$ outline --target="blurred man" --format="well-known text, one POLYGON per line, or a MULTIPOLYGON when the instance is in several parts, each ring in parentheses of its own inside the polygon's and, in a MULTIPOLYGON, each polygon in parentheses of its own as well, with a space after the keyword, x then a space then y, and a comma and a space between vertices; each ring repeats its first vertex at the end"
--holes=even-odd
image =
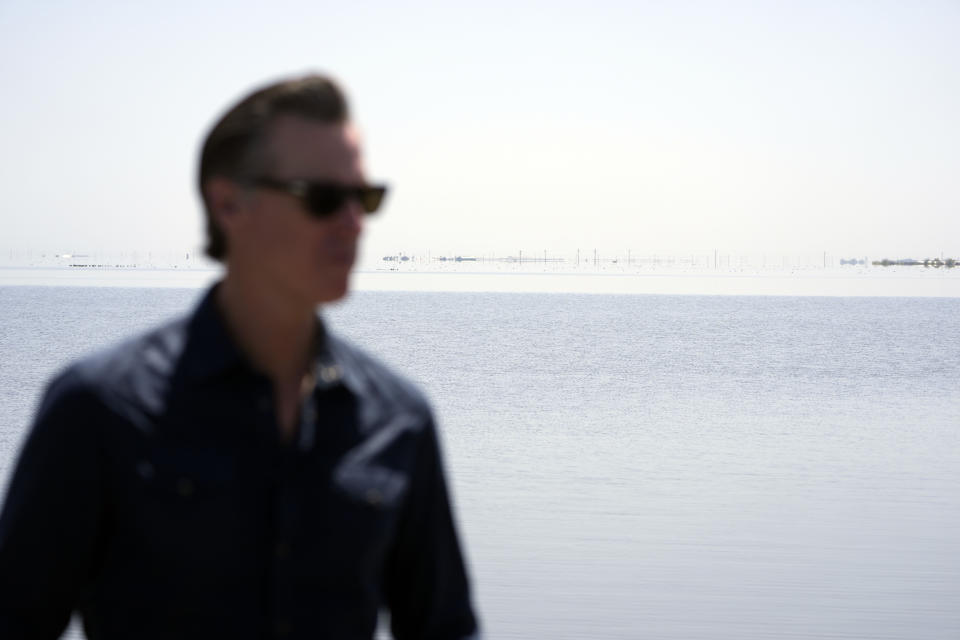
POLYGON ((381 608, 388 609, 395 638, 460 639, 477 633, 430 409, 418 391, 363 353, 327 332, 316 314, 316 306, 346 294, 365 215, 377 210, 387 189, 366 180, 358 135, 342 92, 329 78, 310 76, 270 85, 248 96, 224 115, 208 135, 201 154, 199 184, 207 215, 208 253, 226 264, 226 277, 209 291, 192 315, 73 365, 50 385, 20 457, 0 520, 0 638, 56 638, 77 609, 90 639, 208 638, 372 638, 381 608))

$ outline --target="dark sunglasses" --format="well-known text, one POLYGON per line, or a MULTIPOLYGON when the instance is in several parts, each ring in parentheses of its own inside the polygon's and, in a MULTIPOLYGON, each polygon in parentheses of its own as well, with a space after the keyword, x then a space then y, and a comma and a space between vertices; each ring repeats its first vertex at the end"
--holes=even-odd
POLYGON ((353 186, 323 181, 314 181, 299 179, 286 181, 268 177, 258 177, 250 180, 250 184, 265 188, 286 192, 300 199, 309 213, 315 218, 320 219, 328 218, 339 212, 348 199, 356 199, 368 215, 376 212, 382 202, 387 190, 386 185, 363 185, 353 186))

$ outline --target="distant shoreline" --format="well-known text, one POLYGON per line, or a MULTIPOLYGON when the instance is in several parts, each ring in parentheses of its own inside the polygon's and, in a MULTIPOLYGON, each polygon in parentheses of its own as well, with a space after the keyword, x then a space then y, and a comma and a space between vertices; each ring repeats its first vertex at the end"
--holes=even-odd
MULTIPOLYGON (((866 267, 769 269, 641 268, 559 269, 530 264, 520 268, 491 269, 475 263, 461 263, 441 269, 356 270, 353 275, 352 290, 359 292, 478 292, 658 295, 798 296, 886 297, 935 297, 960 298, 960 270, 922 269, 895 266, 879 269, 866 267)), ((53 286, 155 288, 205 288, 222 276, 222 268, 116 268, 22 267, 2 266, 0 270, 0 286, 53 286)))

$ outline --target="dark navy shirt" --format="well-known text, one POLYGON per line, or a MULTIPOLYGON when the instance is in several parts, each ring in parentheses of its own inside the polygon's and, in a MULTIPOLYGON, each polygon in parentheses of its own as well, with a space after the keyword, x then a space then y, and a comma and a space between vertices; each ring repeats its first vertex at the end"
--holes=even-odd
POLYGON ((287 444, 279 439, 270 380, 252 368, 227 333, 211 290, 193 315, 73 365, 51 383, 18 462, 0 519, 0 639, 57 638, 76 609, 90 639, 218 638, 237 640, 260 638, 372 639, 380 609, 388 609, 395 638, 460 639, 477 633, 465 569, 454 526, 435 429, 428 404, 415 388, 357 349, 324 332, 314 359, 316 387, 303 401, 296 436, 287 444))

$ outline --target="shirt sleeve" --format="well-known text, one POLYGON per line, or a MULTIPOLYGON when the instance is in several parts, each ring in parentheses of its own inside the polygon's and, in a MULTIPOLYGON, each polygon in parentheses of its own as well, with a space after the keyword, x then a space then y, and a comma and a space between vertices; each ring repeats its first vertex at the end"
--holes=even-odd
POLYGON ((471 604, 467 575, 456 532, 434 423, 431 418, 420 436, 421 441, 407 498, 388 565, 385 581, 385 593, 391 616, 391 631, 396 640, 457 640, 477 637, 477 624, 471 604))
POLYGON ((101 487, 98 438, 90 427, 102 410, 93 393, 82 388, 75 374, 67 373, 52 383, 46 394, 19 457, 0 516, 0 638, 55 639, 62 633, 90 577, 103 507, 101 487))

